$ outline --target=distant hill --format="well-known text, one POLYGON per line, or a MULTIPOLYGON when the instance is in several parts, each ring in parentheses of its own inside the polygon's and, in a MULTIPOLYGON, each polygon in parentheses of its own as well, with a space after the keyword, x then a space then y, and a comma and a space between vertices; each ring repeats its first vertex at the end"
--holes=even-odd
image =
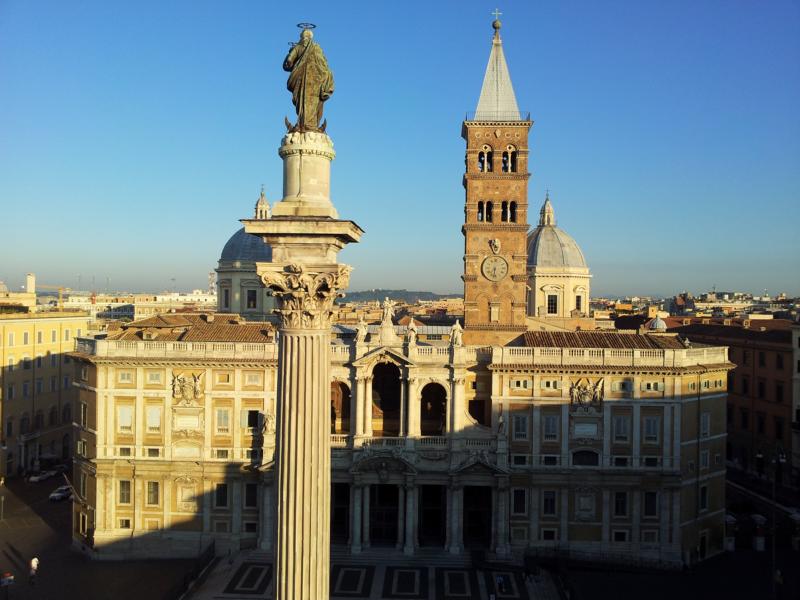
POLYGON ((387 297, 394 300, 412 304, 421 300, 429 301, 450 298, 460 297, 462 295, 457 293, 449 294, 437 294, 432 292, 424 291, 392 290, 384 289, 371 290, 350 292, 346 292, 345 297, 339 300, 340 303, 349 302, 383 301, 387 297))

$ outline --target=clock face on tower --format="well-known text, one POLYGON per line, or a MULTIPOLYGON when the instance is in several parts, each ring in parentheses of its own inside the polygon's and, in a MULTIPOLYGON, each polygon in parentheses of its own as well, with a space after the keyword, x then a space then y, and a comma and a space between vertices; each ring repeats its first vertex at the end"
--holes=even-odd
POLYGON ((508 271, 508 264, 504 258, 500 256, 490 256, 483 261, 481 268, 482 273, 489 281, 499 281, 507 275, 508 271))

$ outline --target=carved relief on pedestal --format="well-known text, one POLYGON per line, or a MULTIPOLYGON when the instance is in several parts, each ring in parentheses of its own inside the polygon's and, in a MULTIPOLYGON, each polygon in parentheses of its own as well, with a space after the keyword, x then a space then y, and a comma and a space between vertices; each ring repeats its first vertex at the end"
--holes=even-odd
POLYGON ((593 384, 587 378, 583 378, 576 381, 572 382, 569 392, 570 398, 570 407, 573 412, 577 411, 581 409, 585 412, 598 411, 602 408, 602 404, 604 392, 604 380, 601 378, 593 384))
POLYGON ((318 272, 308 271, 305 266, 298 264, 285 265, 282 271, 268 271, 261 274, 264 285, 273 291, 279 306, 275 312, 280 315, 283 328, 290 329, 326 329, 331 326, 333 313, 332 308, 335 299, 340 296, 339 290, 347 287, 352 268, 347 265, 333 265, 335 270, 318 272))

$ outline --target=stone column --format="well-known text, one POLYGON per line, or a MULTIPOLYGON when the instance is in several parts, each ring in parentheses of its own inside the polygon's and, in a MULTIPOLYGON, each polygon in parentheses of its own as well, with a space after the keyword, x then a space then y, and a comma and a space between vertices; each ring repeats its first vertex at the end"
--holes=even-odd
POLYGON ((373 376, 369 376, 365 378, 365 399, 362 406, 364 413, 364 436, 370 437, 373 435, 372 408, 372 386, 373 376))
POLYGON ((274 486, 271 481, 262 486, 262 502, 260 522, 261 536, 259 543, 259 547, 263 550, 270 552, 273 550, 274 534, 274 486))
POLYGON ((352 519, 351 524, 351 554, 357 554, 361 552, 362 522, 362 486, 358 484, 354 483, 351 489, 351 495, 353 503, 352 519))
POLYGON ((407 429, 405 422, 406 416, 408 412, 406 405, 406 388, 405 379, 401 374, 400 381, 400 394, 399 417, 399 423, 398 434, 400 438, 406 435, 407 429))
POLYGON ((408 386, 408 392, 406 396, 407 401, 408 419, 408 430, 407 435, 411 438, 418 438, 420 435, 420 411, 418 393, 418 381, 415 377, 409 376, 407 380, 408 386))
POLYGON ((353 433, 356 439, 360 437, 364 434, 364 413, 363 406, 365 402, 365 377, 357 374, 356 379, 356 392, 354 395, 353 409, 350 414, 354 416, 355 428, 353 433))
POLYGON ((497 537, 495 551, 499 558, 508 556, 510 552, 509 541, 509 496, 508 492, 509 482, 503 479, 498 480, 496 513, 497 523, 497 537))
POLYGON ((463 520, 462 516, 463 510, 463 486, 460 484, 453 484, 451 494, 451 505, 452 511, 450 517, 450 541, 449 552, 452 554, 461 554, 463 547, 463 529, 462 524, 463 520))
POLYGON ((367 484, 362 487, 363 494, 362 511, 363 524, 362 529, 362 546, 366 549, 370 547, 370 493, 371 485, 367 484))
POLYGON ((398 485, 398 517, 396 549, 399 550, 403 548, 405 516, 405 490, 403 485, 398 485))
POLYGON ((403 550, 405 555, 413 555, 415 550, 416 532, 416 501, 417 488, 413 483, 407 481, 405 498, 406 502, 405 533, 405 541, 403 550))
POLYGON ((460 375, 452 379, 451 386, 451 396, 452 400, 449 408, 453 414, 449 420, 450 426, 448 433, 452 436, 453 434, 460 435, 464 433, 467 408, 465 400, 465 389, 464 391, 465 378, 460 375))

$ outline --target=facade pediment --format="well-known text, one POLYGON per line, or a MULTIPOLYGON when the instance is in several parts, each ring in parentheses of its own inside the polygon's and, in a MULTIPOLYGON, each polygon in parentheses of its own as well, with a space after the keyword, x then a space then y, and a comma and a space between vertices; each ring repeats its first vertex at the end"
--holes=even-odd
POLYGON ((509 471, 491 463, 487 456, 479 455, 475 455, 467 458, 464 462, 451 472, 454 475, 506 475, 509 471))
POLYGON ((363 453, 361 458, 355 462, 350 470, 351 473, 377 473, 380 479, 386 479, 389 475, 406 474, 417 474, 417 469, 405 458, 403 451, 398 450, 388 451, 368 451, 363 453))
POLYGON ((394 364, 400 367, 416 366, 414 362, 410 361, 408 358, 389 347, 381 346, 370 351, 366 354, 351 363, 355 367, 369 367, 382 362, 386 362, 394 364))

